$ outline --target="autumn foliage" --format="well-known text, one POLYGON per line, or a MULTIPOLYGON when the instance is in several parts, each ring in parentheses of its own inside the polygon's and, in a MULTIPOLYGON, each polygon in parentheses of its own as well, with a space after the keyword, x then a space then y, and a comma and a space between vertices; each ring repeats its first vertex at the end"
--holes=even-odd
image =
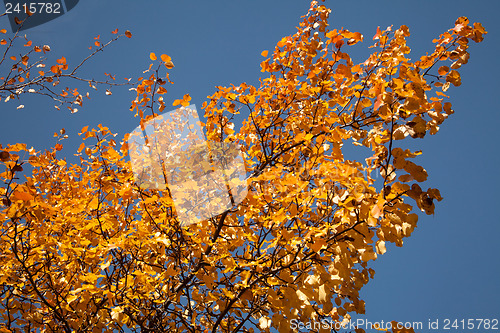
MULTIPOLYGON (((70 164, 61 155, 62 144, 42 152, 20 144, 1 146, 0 231, 0 332, 97 332, 129 329, 146 332, 291 332, 291 320, 348 322, 352 313, 364 313, 365 305, 358 292, 375 274, 368 262, 385 253, 387 241, 400 246, 418 224, 414 208, 433 215, 436 201, 442 200, 439 190, 418 185, 427 180, 427 172, 415 158, 422 153, 405 148, 407 141, 435 133, 453 111, 445 91, 461 83, 459 68, 469 61, 469 42, 481 42, 485 31, 479 22, 471 25, 466 17, 458 17, 454 27, 434 40, 435 50, 415 61, 409 60, 408 27, 377 29, 372 52, 365 62, 355 65, 348 53, 350 46, 364 41, 361 33, 329 28, 327 21, 330 10, 314 1, 295 34, 281 39, 272 51, 263 51, 261 86, 247 85, 220 87, 203 105, 208 141, 240 143, 245 158, 249 191, 244 201, 221 215, 181 228, 168 189, 143 189, 134 182, 125 141, 117 140, 108 127, 82 128, 78 164, 70 164), (352 143, 371 156, 363 161, 347 160, 342 150, 352 143), (234 114, 248 115, 240 130, 235 130, 234 114), (27 164, 32 171, 22 173, 27 164)), ((171 57, 149 54, 153 64, 135 87, 137 95, 130 108, 142 123, 169 109, 165 99, 168 70, 174 66, 171 57)), ((57 81, 64 75, 65 58, 46 72, 57 81)), ((190 105, 188 94, 173 105, 190 105)))

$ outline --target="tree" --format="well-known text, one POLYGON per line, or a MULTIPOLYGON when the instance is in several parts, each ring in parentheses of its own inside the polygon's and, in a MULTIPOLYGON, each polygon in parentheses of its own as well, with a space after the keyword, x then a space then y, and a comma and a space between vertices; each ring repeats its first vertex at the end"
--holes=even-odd
MULTIPOLYGON (((481 42, 486 32, 479 22, 470 26, 467 17, 458 18, 453 28, 436 38, 434 51, 413 62, 405 56, 411 51, 405 40, 410 35, 408 27, 378 29, 373 39, 375 50, 362 64, 354 64, 345 49, 363 40, 361 33, 328 28, 329 9, 313 0, 296 33, 280 40, 271 55, 264 50, 261 66, 265 76, 258 88, 247 84, 220 88, 202 105, 207 119, 205 126, 209 142, 239 143, 246 160, 249 191, 244 201, 217 216, 188 226, 181 226, 169 190, 139 187, 128 159, 128 137, 118 144, 107 127, 81 129, 83 142, 78 151, 80 164, 70 164, 59 156, 62 144, 40 153, 21 144, 0 147, 3 169, 0 257, 0 307, 2 332, 31 331, 97 332, 129 329, 147 332, 270 332, 293 332, 293 323, 328 321, 339 325, 348 323, 351 313, 364 313, 364 303, 358 292, 375 274, 368 262, 386 251, 386 241, 401 246, 416 226, 418 216, 411 211, 414 207, 433 215, 435 202, 442 199, 438 189, 420 187, 428 172, 412 160, 421 153, 404 148, 403 142, 437 132, 443 122, 453 111, 445 93, 451 85, 460 86, 459 68, 469 60, 469 41, 481 42), (351 161, 343 157, 343 146, 350 140, 372 153, 365 161, 351 161), (234 115, 241 112, 249 115, 238 133, 234 129, 234 115), (34 169, 24 182, 18 179, 26 164, 34 169)), ((139 79, 131 109, 143 125, 167 108, 163 97, 172 61, 169 56, 152 54, 148 77, 139 79)), ((189 105, 189 94, 173 104, 189 105)), ((330 332, 324 327, 316 326, 309 331, 330 332)))
MULTIPOLYGON (((111 94, 110 88, 129 84, 130 78, 123 83, 117 83, 115 76, 105 72, 107 78, 103 80, 85 77, 79 74, 88 61, 96 56, 100 52, 123 36, 131 38, 132 34, 127 30, 124 34, 118 35, 118 29, 112 32, 115 37, 105 43, 101 43, 100 36, 94 37, 93 46, 88 47, 92 52, 75 66, 70 68, 65 57, 56 60, 53 65, 48 64, 46 54, 52 50, 49 45, 37 46, 25 35, 21 37, 19 28, 15 33, 13 37, 6 39, 1 36, 7 33, 7 29, 0 29, 0 44, 4 48, 0 60, 0 101, 8 102, 20 99, 23 95, 28 94, 40 95, 48 97, 56 103, 54 107, 59 110, 64 105, 73 113, 77 112, 79 107, 83 106, 83 96, 90 98, 88 92, 83 95, 75 88, 66 87, 59 93, 56 87, 63 82, 86 83, 91 89, 97 89, 97 86, 106 86, 106 94, 111 94), (9 56, 17 45, 24 47, 26 51, 18 55, 9 56), (8 66, 7 61, 13 62, 8 66)), ((30 14, 25 20, 19 22, 20 27, 29 19, 30 14)), ((24 108, 24 104, 20 104, 17 108, 24 108)), ((7 14, 3 13, 0 17, 7 14)))

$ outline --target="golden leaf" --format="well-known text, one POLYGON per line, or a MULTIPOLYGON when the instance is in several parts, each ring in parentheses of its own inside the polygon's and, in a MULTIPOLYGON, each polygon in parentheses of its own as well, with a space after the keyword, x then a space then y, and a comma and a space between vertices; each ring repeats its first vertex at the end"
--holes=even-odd
POLYGON ((15 191, 14 191, 11 197, 12 198, 14 199, 26 201, 31 200, 34 198, 32 195, 26 192, 17 190, 15 191))
MULTIPOLYGON (((451 83, 455 86, 460 86, 461 84, 461 79, 460 75, 457 71, 453 70, 451 71, 450 71, 446 78, 446 81, 451 83)), ((444 89, 443 90, 444 92, 444 89)))
POLYGON ((381 240, 379 240, 376 244, 376 249, 377 253, 383 255, 387 250, 386 251, 385 241, 381 240))

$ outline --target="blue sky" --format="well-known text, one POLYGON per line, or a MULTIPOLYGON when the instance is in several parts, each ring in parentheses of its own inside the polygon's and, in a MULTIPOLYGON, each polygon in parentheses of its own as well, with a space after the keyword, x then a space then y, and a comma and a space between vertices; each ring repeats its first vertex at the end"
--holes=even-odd
MULTIPOLYGON (((367 305, 365 318, 371 321, 391 320, 423 322, 426 329, 428 321, 439 319, 441 329, 444 319, 500 319, 500 219, 498 211, 500 178, 498 168, 500 161, 497 141, 500 118, 497 98, 499 72, 498 63, 500 26, 498 16, 500 5, 495 1, 328 1, 324 3, 332 9, 330 27, 360 31, 365 37, 365 42, 353 48, 352 58, 360 62, 370 54, 368 47, 377 27, 408 25, 413 36, 408 38, 413 60, 432 50, 432 39, 452 26, 458 16, 468 16, 471 22, 481 22, 489 33, 482 44, 471 44, 469 63, 461 68, 462 86, 448 90, 455 112, 442 126, 438 134, 410 142, 412 147, 424 151, 418 160, 428 171, 429 177, 425 187, 439 188, 444 200, 437 204, 435 216, 421 215, 418 227, 402 248, 389 247, 388 252, 371 265, 377 273, 362 293, 367 305)), ((305 14, 309 6, 308 1, 274 0, 233 1, 83 0, 67 14, 43 25, 24 31, 35 43, 51 45, 53 59, 65 56, 71 66, 88 54, 88 48, 99 34, 104 42, 115 28, 132 31, 133 38, 121 40, 94 59, 85 68, 85 76, 103 78, 103 72, 116 74, 120 77, 138 77, 149 66, 149 52, 171 55, 175 68, 169 72, 175 84, 168 86, 167 105, 188 92, 198 107, 215 91, 214 86, 242 83, 257 84, 260 74, 261 50, 272 50, 281 37, 294 33, 301 15, 305 14)), ((106 96, 103 90, 91 93, 91 98, 78 113, 72 114, 65 110, 57 111, 48 99, 30 98, 24 101, 25 109, 15 110, 18 104, 0 102, 0 140, 2 144, 22 142, 39 150, 55 145, 53 133, 64 127, 69 137, 64 143, 64 154, 70 157, 81 142, 76 133, 85 125, 96 126, 101 123, 122 136, 137 127, 137 120, 129 110, 133 94, 126 89, 114 89, 112 96, 106 96)), ((1 17, 0 27, 10 30, 7 18, 1 17)))

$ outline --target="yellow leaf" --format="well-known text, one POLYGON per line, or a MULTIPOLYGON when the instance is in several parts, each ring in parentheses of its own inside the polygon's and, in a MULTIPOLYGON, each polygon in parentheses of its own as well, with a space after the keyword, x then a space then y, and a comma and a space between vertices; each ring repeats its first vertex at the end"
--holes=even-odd
POLYGON ((442 91, 445 92, 449 89, 450 85, 450 82, 446 82, 442 87, 442 91))
POLYGON ((309 133, 305 135, 304 140, 307 142, 311 141, 312 137, 313 139, 313 134, 309 133))
POLYGON ((100 265, 101 270, 104 270, 108 268, 111 264, 111 259, 107 261, 107 262, 100 265))
POLYGON ((118 307, 114 307, 111 312, 111 316, 113 320, 118 320, 120 316, 123 311, 123 307, 117 306, 118 307))
POLYGON ((156 53, 151 52, 150 55, 150 59, 153 61, 157 60, 157 58, 155 54, 156 53))
POLYGON ((98 198, 96 197, 94 197, 90 202, 88 208, 90 210, 92 210, 97 209, 99 202, 98 198))
POLYGON ((308 298, 306 294, 300 290, 298 290, 297 289, 296 294, 299 300, 303 301, 304 302, 308 301, 308 298))
POLYGON ((377 254, 375 252, 371 251, 364 251, 361 256, 361 260, 366 261, 373 260, 377 259, 377 254))
POLYGON ((270 327, 271 323, 271 319, 265 317, 261 317, 259 320, 259 327, 264 330, 270 327))
POLYGON ((328 300, 327 296, 325 284, 322 284, 319 288, 318 294, 319 292, 318 299, 320 302, 324 302, 328 300))
POLYGON ((384 197, 380 197, 376 205, 374 205, 371 211, 371 215, 376 219, 383 215, 383 211, 384 205, 386 201, 382 198, 384 197))
POLYGON ((132 197, 133 193, 133 189, 128 185, 119 190, 119 194, 122 199, 122 200, 126 200, 132 197))
POLYGON ((377 253, 383 255, 386 251, 385 241, 381 240, 379 240, 376 245, 376 249, 377 253))
POLYGON ((313 243, 314 244, 309 245, 309 246, 313 251, 318 253, 321 249, 323 249, 327 247, 327 245, 324 239, 320 238, 316 238, 313 243))

